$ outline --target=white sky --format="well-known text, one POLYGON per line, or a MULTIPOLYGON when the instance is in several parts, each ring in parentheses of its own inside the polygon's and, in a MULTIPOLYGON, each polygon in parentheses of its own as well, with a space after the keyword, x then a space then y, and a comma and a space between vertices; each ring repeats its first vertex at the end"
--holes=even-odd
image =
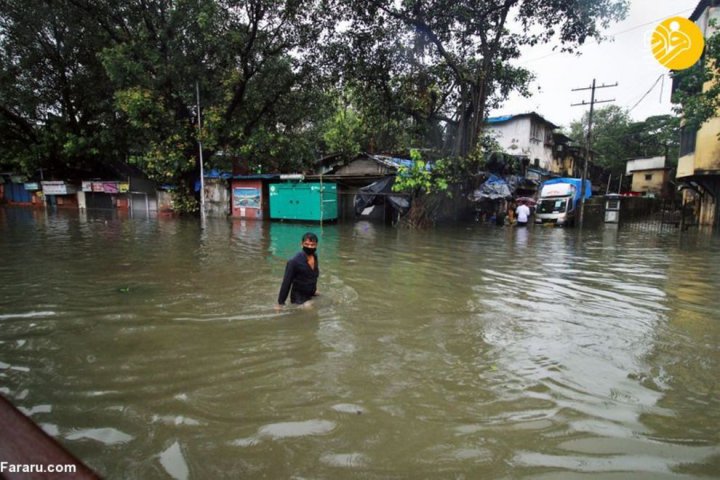
POLYGON ((524 98, 517 94, 511 95, 503 107, 490 113, 491 116, 522 113, 535 111, 550 121, 560 126, 568 126, 571 121, 578 119, 588 110, 587 106, 570 107, 570 103, 590 102, 590 91, 571 92, 573 88, 589 87, 595 77, 597 85, 619 83, 617 87, 596 90, 596 100, 615 99, 615 102, 596 105, 596 109, 613 104, 630 110, 653 86, 652 91, 630 112, 631 117, 636 120, 643 120, 649 116, 672 113, 670 99, 671 83, 668 69, 660 65, 651 54, 648 38, 659 22, 671 16, 689 17, 700 0, 632 0, 626 20, 610 26, 604 33, 609 39, 599 44, 593 39, 579 49, 580 55, 552 52, 552 45, 540 46, 526 50, 518 63, 536 74, 536 78, 530 89, 532 97, 524 98), (657 79, 664 74, 664 78, 653 87, 657 79))

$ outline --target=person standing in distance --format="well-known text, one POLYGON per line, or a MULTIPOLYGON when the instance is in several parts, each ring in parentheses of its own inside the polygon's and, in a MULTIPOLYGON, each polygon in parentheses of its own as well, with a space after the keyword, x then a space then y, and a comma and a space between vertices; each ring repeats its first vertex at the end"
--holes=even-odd
POLYGON ((317 280, 319 276, 319 265, 316 253, 318 238, 313 232, 303 234, 301 242, 302 250, 288 260, 279 294, 276 309, 283 308, 289 293, 291 303, 298 305, 311 305, 307 302, 314 296, 318 295, 317 288, 317 280))
POLYGON ((516 211, 517 217, 517 226, 526 226, 528 222, 528 218, 531 212, 528 206, 524 202, 520 202, 522 203, 517 207, 516 211))

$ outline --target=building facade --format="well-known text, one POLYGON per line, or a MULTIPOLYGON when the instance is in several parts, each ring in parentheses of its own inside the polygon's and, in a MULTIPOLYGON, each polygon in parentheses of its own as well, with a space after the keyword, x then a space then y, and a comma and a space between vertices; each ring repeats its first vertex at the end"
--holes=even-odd
POLYGON ((528 166, 551 171, 554 163, 554 153, 553 148, 554 144, 553 131, 559 127, 535 112, 521 114, 493 117, 488 118, 486 122, 486 132, 495 139, 506 153, 517 157, 526 158, 528 166))
POLYGON ((627 162, 626 169, 626 175, 632 176, 632 182, 631 191, 645 195, 661 197, 666 197, 670 195, 669 175, 670 169, 665 167, 666 159, 662 156, 657 157, 634 159, 627 162))
MULTIPOLYGON (((685 204, 699 205, 698 212, 698 222, 702 225, 712 225, 716 227, 720 224, 720 209, 717 204, 720 193, 720 142, 718 138, 720 131, 720 114, 706 122, 697 130, 683 127, 681 134, 681 145, 676 178, 684 189, 683 200, 685 204)), ((706 38, 711 36, 718 30, 711 25, 712 20, 720 21, 720 2, 716 0, 702 0, 689 18, 698 25, 706 38)), ((703 92, 710 88, 711 83, 707 82, 703 87, 703 92)), ((673 84, 674 90, 678 86, 673 84)))

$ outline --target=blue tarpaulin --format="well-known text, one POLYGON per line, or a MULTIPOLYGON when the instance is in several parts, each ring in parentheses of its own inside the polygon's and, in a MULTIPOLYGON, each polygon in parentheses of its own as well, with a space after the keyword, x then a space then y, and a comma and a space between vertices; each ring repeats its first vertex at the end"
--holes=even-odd
POLYGON ((472 193, 471 200, 475 201, 505 199, 512 196, 512 192, 509 184, 502 178, 493 174, 491 174, 487 181, 486 181, 477 189, 472 193))
POLYGON ((500 123, 511 120, 514 116, 515 115, 507 115, 503 116, 491 117, 487 118, 486 123, 492 124, 493 123, 500 123))
MULTIPOLYGON (((575 198, 580 200, 582 184, 582 180, 578 178, 564 178, 555 178, 547 180, 543 182, 542 186, 555 184, 569 184, 574 186, 576 190, 575 198)), ((587 199, 591 198, 591 184, 590 180, 586 179, 585 182, 586 187, 585 190, 585 198, 587 199)))
MULTIPOLYGON (((208 172, 205 171, 204 178, 209 179, 222 179, 226 180, 232 178, 232 174, 227 172, 222 172, 216 169, 212 169, 208 172)), ((195 192, 200 192, 200 180, 198 179, 195 183, 195 192)))

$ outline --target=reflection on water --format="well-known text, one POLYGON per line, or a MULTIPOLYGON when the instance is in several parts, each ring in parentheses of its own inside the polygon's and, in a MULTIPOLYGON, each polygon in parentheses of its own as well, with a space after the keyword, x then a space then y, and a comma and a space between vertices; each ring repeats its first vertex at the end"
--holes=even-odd
POLYGON ((455 478, 708 478, 720 476, 720 398, 717 379, 720 362, 719 276, 720 240, 706 234, 646 234, 609 228, 579 232, 575 230, 473 226, 413 233, 368 223, 324 226, 246 221, 209 221, 204 231, 195 220, 120 218, 109 213, 46 212, 2 207, 0 211, 0 276, 0 391, 83 460, 107 478, 303 477, 308 478, 455 478), (299 249, 301 235, 310 229, 320 236, 321 294, 313 309, 273 309, 286 259, 299 249))

